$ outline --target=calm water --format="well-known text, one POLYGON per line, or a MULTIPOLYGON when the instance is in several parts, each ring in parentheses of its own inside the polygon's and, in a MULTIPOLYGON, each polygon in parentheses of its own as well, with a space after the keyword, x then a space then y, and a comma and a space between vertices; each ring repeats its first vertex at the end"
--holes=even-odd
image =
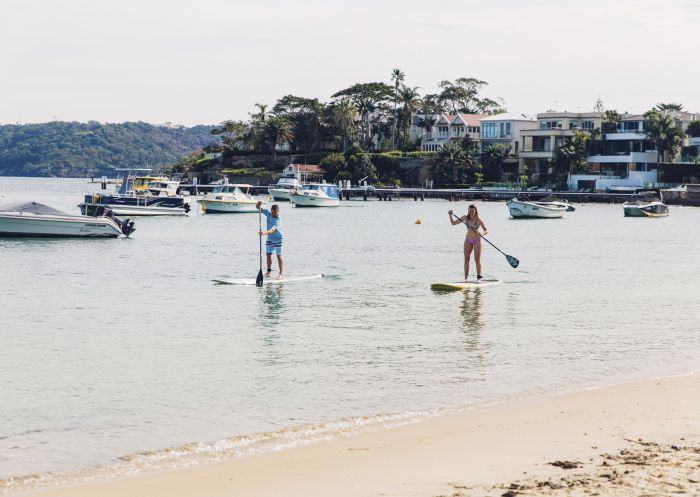
MULTIPOLYGON (((449 225, 447 209, 465 209, 465 202, 346 202, 338 209, 297 209, 281 204, 288 274, 325 273, 326 279, 263 288, 214 285, 215 276, 255 277, 259 268, 256 214, 138 219, 131 240, 0 240, 0 479, 31 474, 50 479, 49 472, 74 472, 103 465, 102 474, 129 473, 155 467, 193 464, 221 456, 268 450, 419 419, 451 409, 694 370, 700 357, 698 247, 700 243, 700 209, 673 207, 667 219, 623 218, 621 205, 582 205, 562 220, 509 220, 504 203, 478 203, 492 241, 522 262, 514 271, 501 254, 486 245, 483 258, 486 275, 502 279, 504 284, 467 292, 436 294, 429 289, 430 282, 456 280, 461 276, 463 227, 449 225)), ((24 198, 69 210, 97 187, 84 180, 0 178, 0 202, 24 198)), ((0 492, 16 485, 5 481, 0 492)))

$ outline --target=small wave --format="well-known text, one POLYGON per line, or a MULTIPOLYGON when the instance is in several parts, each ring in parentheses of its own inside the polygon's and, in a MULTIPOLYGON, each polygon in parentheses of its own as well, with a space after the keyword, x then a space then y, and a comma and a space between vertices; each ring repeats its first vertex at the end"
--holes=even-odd
POLYGON ((473 407, 452 407, 427 410, 353 417, 334 421, 294 426, 275 431, 257 433, 232 437, 210 442, 194 442, 178 446, 123 455, 116 462, 70 473, 60 473, 52 472, 11 477, 0 481, 0 495, 50 485, 77 484, 99 479, 134 476, 152 472, 189 467, 257 454, 272 452, 365 433, 417 423, 424 420, 450 414, 455 414, 473 409, 473 407))

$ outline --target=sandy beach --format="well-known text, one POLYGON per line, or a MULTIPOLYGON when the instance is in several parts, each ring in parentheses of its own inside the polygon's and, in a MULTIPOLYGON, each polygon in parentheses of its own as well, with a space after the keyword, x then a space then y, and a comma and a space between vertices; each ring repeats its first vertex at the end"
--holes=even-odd
POLYGON ((700 484, 700 374, 643 381, 541 399, 508 403, 462 415, 440 418, 408 426, 267 454, 129 479, 111 480, 64 488, 47 488, 24 494, 46 497, 130 497, 305 496, 427 496, 602 495, 698 495, 700 484))

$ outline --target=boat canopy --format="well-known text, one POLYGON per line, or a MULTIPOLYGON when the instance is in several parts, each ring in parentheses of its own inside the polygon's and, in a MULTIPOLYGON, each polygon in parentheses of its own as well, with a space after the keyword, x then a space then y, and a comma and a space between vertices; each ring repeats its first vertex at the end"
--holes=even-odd
POLYGON ((212 191, 212 193, 242 193, 247 192, 252 185, 246 184, 225 184, 215 187, 212 191))
POLYGON ((60 210, 35 202, 14 202, 1 205, 0 208, 0 212, 23 212, 44 215, 76 216, 76 214, 60 210))

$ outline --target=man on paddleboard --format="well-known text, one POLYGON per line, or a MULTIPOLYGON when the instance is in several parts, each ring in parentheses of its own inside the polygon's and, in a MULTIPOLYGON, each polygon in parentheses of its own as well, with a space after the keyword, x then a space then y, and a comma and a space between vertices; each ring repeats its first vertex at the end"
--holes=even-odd
POLYGON ((282 279, 283 275, 283 260, 282 255, 283 235, 281 229, 279 214, 279 205, 273 204, 270 210, 262 208, 262 202, 258 201, 256 206, 265 216, 267 220, 267 230, 261 230, 258 234, 267 236, 266 245, 267 271, 264 277, 269 277, 271 273, 272 259, 274 253, 277 257, 279 273, 277 279, 282 279))

